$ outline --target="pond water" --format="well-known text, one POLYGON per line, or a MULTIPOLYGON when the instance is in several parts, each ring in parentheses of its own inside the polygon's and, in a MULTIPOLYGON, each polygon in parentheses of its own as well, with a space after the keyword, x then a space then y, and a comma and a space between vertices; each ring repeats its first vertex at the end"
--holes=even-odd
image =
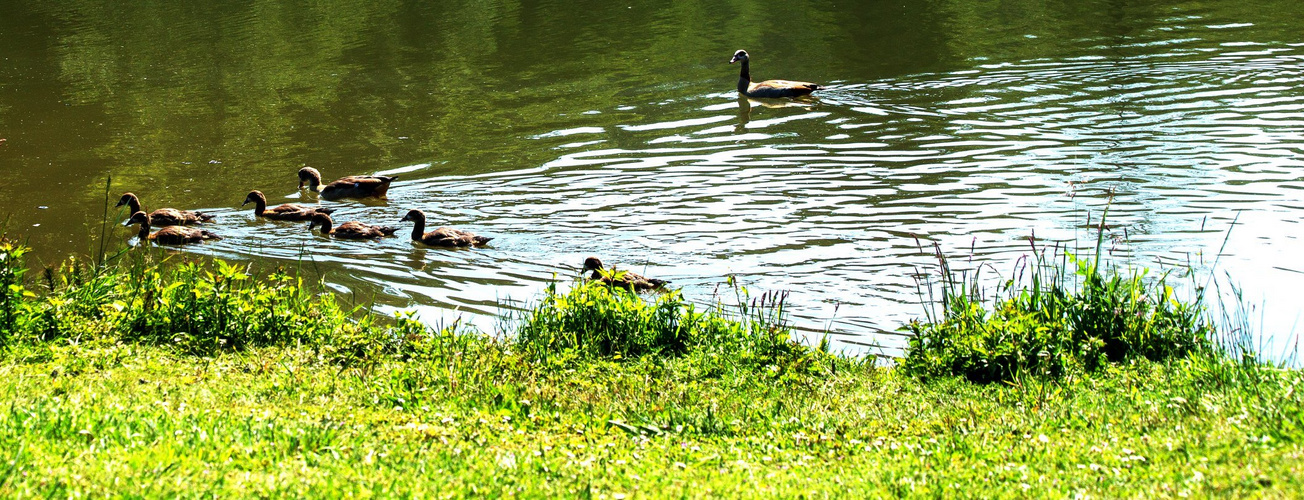
MULTIPOLYGON (((1304 219, 1304 46, 1299 38, 1304 4, 1295 0, 1244 2, 1087 0, 990 2, 935 0, 901 2, 645 1, 282 2, 220 0, 206 3, 30 2, 7 6, 0 27, 0 210, 7 232, 28 240, 45 263, 96 248, 107 197, 131 190, 151 207, 201 208, 216 213, 223 240, 180 250, 229 259, 300 266, 356 300, 374 300, 385 310, 414 310, 432 324, 462 316, 492 330, 501 303, 536 299, 550 280, 571 278, 586 255, 673 282, 694 302, 734 296, 722 283, 731 274, 752 291, 788 290, 792 323, 812 337, 827 329, 838 348, 893 355, 905 344, 898 327, 922 313, 916 273, 934 270, 933 243, 962 267, 984 265, 1006 274, 1030 250, 1028 239, 1082 249, 1095 246, 1088 224, 1110 205, 1108 245, 1117 262, 1152 267, 1191 265, 1204 276, 1228 274, 1240 286, 1269 351, 1294 346, 1304 275, 1299 249, 1304 219), (411 207, 425 210, 432 221, 495 237, 490 248, 452 251, 418 247, 403 237, 374 242, 333 241, 309 234, 305 224, 258 221, 239 204, 250 189, 262 189, 274 203, 317 200, 295 190, 297 168, 314 165, 328 177, 380 172, 399 175, 386 203, 322 202, 338 209, 336 219, 395 224, 411 207), (737 48, 751 52, 753 76, 817 81, 830 87, 809 101, 748 101, 734 91, 738 67, 726 63, 737 48)), ((112 227, 108 246, 126 245, 133 231, 112 227)))

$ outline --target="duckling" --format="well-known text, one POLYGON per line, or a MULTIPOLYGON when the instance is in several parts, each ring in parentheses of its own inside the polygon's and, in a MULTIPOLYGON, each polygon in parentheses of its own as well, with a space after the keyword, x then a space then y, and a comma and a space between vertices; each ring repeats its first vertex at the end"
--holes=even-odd
POLYGON ((737 50, 729 64, 740 61, 742 62, 740 76, 737 88, 740 93, 749 97, 766 98, 798 97, 810 94, 816 90, 821 90, 826 87, 813 83, 797 81, 777 80, 769 80, 756 83, 751 82, 749 70, 749 56, 745 50, 737 50))
MULTIPOLYGON (((160 208, 149 214, 153 225, 157 227, 185 225, 199 224, 212 221, 216 216, 202 212, 181 210, 169 208, 160 208)), ((132 214, 142 210, 139 198, 131 192, 125 192, 114 207, 127 206, 132 214)))
POLYGON ((599 272, 604 266, 598 257, 589 257, 584 260, 583 271, 593 271, 589 279, 607 284, 616 285, 637 292, 649 291, 659 289, 670 282, 665 280, 647 278, 629 271, 621 271, 619 277, 613 280, 599 272))
POLYGON ((257 190, 253 190, 247 196, 241 206, 243 206, 251 202, 255 202, 254 214, 268 219, 286 221, 299 221, 310 220, 314 214, 319 213, 328 214, 333 213, 334 209, 325 207, 308 207, 296 204, 284 204, 268 209, 265 195, 257 190))
POLYGON ((329 215, 325 213, 317 212, 312 215, 308 226, 310 230, 317 226, 321 226, 320 231, 322 235, 345 239, 374 239, 393 235, 398 229, 394 227, 370 225, 354 221, 345 222, 337 227, 333 227, 333 221, 329 215))
POLYGON ((425 214, 421 211, 413 209, 409 211, 399 222, 411 221, 415 223, 411 236, 412 240, 433 246, 444 247, 461 247, 485 245, 494 238, 475 235, 471 232, 444 227, 440 227, 430 232, 424 232, 426 220, 425 214))
POLYGON ((306 182, 309 189, 320 193, 322 198, 330 200, 345 198, 384 198, 391 183, 398 178, 393 176, 366 175, 362 176, 347 176, 322 186, 321 175, 314 167, 303 167, 298 171, 299 183, 299 188, 303 188, 306 182))
POLYGON ((132 216, 122 225, 127 226, 134 224, 140 224, 140 230, 138 236, 141 241, 147 240, 162 244, 177 245, 200 242, 206 240, 221 240, 220 236, 210 231, 180 226, 170 226, 164 227, 154 233, 150 233, 151 224, 153 216, 142 211, 135 211, 132 216))

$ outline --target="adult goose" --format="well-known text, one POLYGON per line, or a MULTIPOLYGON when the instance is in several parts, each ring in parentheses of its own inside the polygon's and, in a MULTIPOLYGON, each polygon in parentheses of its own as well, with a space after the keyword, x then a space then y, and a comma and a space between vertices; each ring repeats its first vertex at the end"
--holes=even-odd
MULTIPOLYGON (((207 213, 167 208, 161 208, 149 213, 153 227, 159 227, 200 224, 211 221, 215 216, 207 213)), ((125 192, 114 207, 126 206, 133 215, 137 212, 142 211, 142 207, 139 198, 131 192, 125 192)))
POLYGON ((253 190, 247 196, 242 204, 244 206, 251 202, 255 203, 254 215, 268 219, 286 221, 301 221, 310 220, 315 213, 331 214, 334 208, 318 207, 308 207, 296 204, 284 204, 268 208, 266 197, 261 191, 253 190))
POLYGON ((398 230, 394 227, 364 224, 356 221, 345 222, 337 227, 333 227, 333 221, 328 214, 319 212, 312 215, 308 226, 310 231, 319 225, 322 235, 345 239, 374 239, 392 235, 398 230))
POLYGON ((588 278, 591 280, 628 289, 637 292, 649 291, 661 288, 670 281, 647 278, 629 271, 615 271, 614 265, 609 273, 611 277, 602 274, 603 265, 598 257, 587 257, 583 264, 583 271, 594 271, 588 278))
POLYGON ((807 95, 816 90, 821 90, 825 88, 815 83, 783 80, 768 80, 757 83, 751 81, 749 69, 749 56, 745 50, 738 50, 730 61, 730 64, 741 61, 741 67, 740 76, 737 88, 740 93, 748 97, 761 98, 773 98, 796 97, 807 95))
POLYGON ((431 246, 444 247, 459 247, 478 246, 487 244, 493 238, 476 235, 470 232, 446 227, 441 227, 429 232, 424 232, 426 221, 426 217, 423 211, 412 209, 401 220, 401 222, 414 221, 414 227, 411 235, 411 239, 431 246))
POLYGON ((366 175, 344 177, 322 186, 321 173, 314 168, 305 166, 298 171, 299 183, 299 188, 303 188, 306 184, 310 190, 320 193, 321 197, 330 200, 345 198, 384 198, 390 185, 396 178, 395 176, 366 175))
POLYGON ((206 240, 218 240, 222 238, 210 231, 181 226, 166 226, 156 232, 150 233, 151 224, 153 216, 142 211, 135 211, 131 217, 123 225, 140 224, 140 229, 138 236, 141 241, 147 240, 162 244, 177 245, 200 242, 206 240))

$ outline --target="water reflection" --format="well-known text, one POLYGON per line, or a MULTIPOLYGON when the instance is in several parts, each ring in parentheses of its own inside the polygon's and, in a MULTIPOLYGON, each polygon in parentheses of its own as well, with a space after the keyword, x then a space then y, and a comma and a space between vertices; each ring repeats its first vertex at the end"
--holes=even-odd
POLYGON ((741 134, 745 133, 747 124, 750 120, 751 106, 751 99, 740 95, 738 99, 738 122, 734 130, 735 134, 741 134))

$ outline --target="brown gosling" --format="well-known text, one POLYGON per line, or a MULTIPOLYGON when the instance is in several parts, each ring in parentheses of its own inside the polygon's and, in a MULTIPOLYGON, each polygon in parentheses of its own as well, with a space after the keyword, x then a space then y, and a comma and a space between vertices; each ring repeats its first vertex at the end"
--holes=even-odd
POLYGON ((331 214, 334 208, 320 207, 311 207, 294 204, 282 204, 268 209, 265 195, 257 190, 253 190, 247 196, 242 204, 244 206, 251 202, 255 203, 254 215, 268 219, 286 221, 301 221, 310 220, 315 213, 331 214))
POLYGON ((222 238, 211 231, 181 226, 171 226, 163 227, 156 232, 150 233, 152 215, 148 214, 143 211, 135 211, 124 225, 140 224, 140 229, 138 236, 141 241, 147 240, 169 245, 178 245, 201 242, 205 240, 218 240, 222 238))
MULTIPOLYGON (((195 211, 180 210, 171 208, 161 208, 149 213, 153 226, 158 227, 199 224, 212 221, 215 217, 214 215, 195 211)), ((128 206, 130 214, 143 210, 138 196, 130 192, 125 192, 114 207, 128 206)))
POLYGON ((323 186, 320 172, 311 167, 303 167, 298 172, 300 190, 306 185, 309 190, 320 193, 322 198, 330 200, 345 198, 384 198, 391 184, 398 177, 392 176, 369 175, 344 177, 323 186))
POLYGON ((424 232, 426 221, 426 216, 422 211, 413 209, 409 211, 399 222, 405 222, 410 221, 415 223, 411 236, 412 240, 436 247, 458 247, 479 246, 487 244, 493 238, 476 235, 470 232, 446 227, 441 227, 429 232, 424 232))
POLYGON ((657 290, 665 286, 669 281, 644 277, 638 274, 628 271, 616 271, 614 266, 609 274, 613 274, 614 278, 606 276, 601 272, 603 265, 598 257, 587 257, 583 265, 583 271, 594 271, 587 279, 628 289, 637 292, 657 290))
POLYGON ((387 236, 391 236, 397 231, 397 227, 370 225, 355 221, 346 222, 333 228, 333 221, 327 213, 313 213, 308 227, 310 231, 319 225, 322 235, 331 236, 343 239, 375 239, 387 236))

